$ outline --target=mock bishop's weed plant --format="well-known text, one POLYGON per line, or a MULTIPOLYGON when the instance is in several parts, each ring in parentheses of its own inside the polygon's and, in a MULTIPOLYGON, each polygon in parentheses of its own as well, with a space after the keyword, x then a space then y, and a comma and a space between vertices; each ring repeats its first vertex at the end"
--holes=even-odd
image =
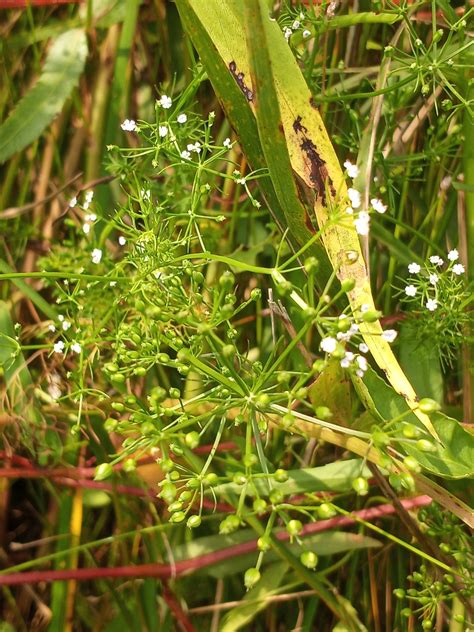
MULTIPOLYGON (((187 622, 186 608, 213 601, 214 577, 225 577, 225 600, 245 598, 252 606, 251 614, 235 604, 221 623, 225 631, 249 624, 271 628, 259 613, 279 593, 312 588, 303 620, 293 606, 277 611, 287 627, 311 628, 328 607, 326 630, 334 627, 333 615, 348 629, 426 629, 469 621, 472 574, 466 527, 472 520, 461 478, 472 477, 472 438, 458 422, 443 414, 443 396, 417 383, 415 393, 390 348, 405 357, 407 328, 430 387, 435 367, 425 368, 426 344, 436 347, 444 372, 458 366, 469 338, 471 289, 462 236, 456 230, 457 189, 464 116, 471 111, 464 74, 471 58, 467 27, 470 9, 461 17, 443 3, 444 22, 431 5, 430 23, 418 19, 421 5, 374 3, 370 11, 348 13, 336 3, 284 7, 269 23, 263 2, 246 1, 240 13, 234 2, 177 0, 180 17, 202 62, 189 45, 186 83, 178 76, 164 83, 152 101, 140 96, 103 137, 110 198, 93 182, 79 191, 72 186, 49 250, 35 262, 50 309, 34 325, 4 325, 5 311, 0 304, 1 359, 8 390, 3 400, 18 422, 6 429, 6 455, 19 450, 63 485, 73 470, 95 479, 60 502, 61 543, 52 558, 62 569, 88 571, 93 581, 103 571, 120 574, 124 564, 151 563, 167 584, 163 590, 155 577, 140 584, 140 597, 123 582, 115 595, 86 600, 79 584, 52 588, 53 612, 66 602, 70 621, 75 590, 82 625, 100 615, 105 624, 133 626, 136 603, 142 629, 171 629, 170 613, 187 622), (34 416, 21 415, 12 385, 20 376, 25 356, 34 379, 34 416), (378 578, 385 573, 386 622, 380 623, 378 578), (202 574, 199 595, 185 574, 198 567, 202 574), (150 611, 165 613, 155 624, 149 622, 150 611), (206 79, 210 79, 224 109, 220 108, 206 79), (396 605, 386 596, 395 587, 396 605), (355 524, 359 533, 344 531, 355 524)), ((461 396, 445 382, 446 400, 457 405, 461 396)), ((9 265, 0 263, 4 280, 19 282, 9 265)), ((39 311, 46 309, 40 295, 30 292, 39 311)), ((140 46, 148 46, 146 19, 140 46)), ((125 51, 128 28, 125 24, 120 49, 125 51)), ((42 565, 43 557, 17 569, 42 565)))

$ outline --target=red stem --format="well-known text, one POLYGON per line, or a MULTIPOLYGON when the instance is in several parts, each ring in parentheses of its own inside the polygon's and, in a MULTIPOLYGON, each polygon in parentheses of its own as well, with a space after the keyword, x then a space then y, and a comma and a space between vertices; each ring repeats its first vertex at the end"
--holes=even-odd
MULTIPOLYGON (((91 568, 22 572, 0 575, 0 585, 15 585, 68 580, 85 581, 106 578, 123 578, 154 577, 164 579, 173 578, 215 564, 220 561, 246 554, 257 550, 257 540, 255 539, 191 559, 179 561, 172 564, 155 563, 131 566, 108 568, 91 568)), ((349 516, 340 516, 308 524, 303 528, 302 535, 306 535, 324 531, 332 528, 352 525, 356 523, 358 519, 367 520, 373 520, 396 513, 396 509, 390 503, 354 512, 349 516)), ((409 499, 401 500, 401 504, 408 510, 430 504, 433 500, 428 496, 424 495, 409 499)), ((287 541, 290 537, 287 532, 280 532, 274 535, 281 541, 287 541)))

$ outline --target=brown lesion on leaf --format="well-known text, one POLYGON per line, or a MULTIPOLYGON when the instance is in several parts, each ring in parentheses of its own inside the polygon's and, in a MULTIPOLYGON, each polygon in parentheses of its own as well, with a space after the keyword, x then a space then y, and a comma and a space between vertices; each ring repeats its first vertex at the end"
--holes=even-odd
POLYGON ((237 71, 237 65, 235 61, 231 61, 229 64, 229 69, 236 82, 244 95, 249 102, 253 101, 254 95, 253 91, 246 85, 244 78, 245 78, 245 73, 237 71))
POLYGON ((321 157, 314 143, 307 135, 307 129, 302 123, 302 117, 298 115, 293 124, 293 128, 296 134, 301 134, 303 138, 301 142, 300 147, 306 155, 309 161, 311 168, 309 177, 314 189, 321 198, 323 206, 327 206, 326 193, 326 184, 334 197, 336 193, 333 182, 328 172, 326 163, 321 157))

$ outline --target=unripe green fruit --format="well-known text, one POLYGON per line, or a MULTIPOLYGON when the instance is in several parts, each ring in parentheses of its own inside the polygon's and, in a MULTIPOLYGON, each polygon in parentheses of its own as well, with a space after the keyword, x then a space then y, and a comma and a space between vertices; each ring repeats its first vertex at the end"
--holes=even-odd
POLYGON ((262 515, 266 512, 267 508, 267 504, 265 500, 261 498, 258 498, 253 501, 253 509, 257 514, 258 515, 262 515))
POLYGON ((286 527, 287 532, 292 536, 296 536, 300 534, 303 528, 301 521, 292 519, 294 520, 290 520, 286 527))
POLYGON ((192 529, 192 528, 196 528, 200 526, 202 521, 200 516, 196 515, 190 516, 187 522, 187 526, 192 529))
POLYGON ((316 510, 318 517, 322 519, 329 519, 335 516, 337 512, 336 511, 329 503, 323 503, 317 507, 316 510))
POLYGON ((253 587, 253 586, 257 584, 261 577, 260 573, 257 568, 250 568, 245 572, 244 579, 245 588, 249 589, 253 587))
POLYGON ((359 496, 364 496, 368 494, 369 488, 368 483, 366 479, 362 477, 358 477, 352 481, 352 487, 356 492, 359 496))
POLYGON ((261 536, 257 541, 257 545, 259 550, 263 552, 270 550, 271 546, 271 542, 269 537, 267 536, 261 536))
POLYGON ((434 400, 430 398, 424 398, 418 403, 418 407, 420 411, 426 414, 429 414, 437 411, 441 408, 439 404, 434 400))
POLYGON ((94 480, 99 481, 103 480, 107 478, 112 475, 113 471, 113 466, 109 463, 101 463, 96 469, 95 473, 94 480))
POLYGON ((173 523, 180 523, 184 521, 186 517, 186 516, 185 512, 181 511, 172 514, 170 517, 169 521, 173 523))
POLYGON ((362 320, 367 323, 372 323, 378 321, 382 315, 382 312, 381 312, 377 310, 370 310, 368 311, 363 313, 362 316, 362 320))
POLYGON ((318 557, 314 552, 310 551, 306 551, 301 554, 300 559, 301 563, 307 568, 313 570, 315 569, 318 563, 318 557))
POLYGON ((200 436, 198 432, 197 431, 193 431, 186 434, 184 440, 185 438, 185 442, 186 446, 192 449, 196 448, 199 445, 200 441, 200 436))

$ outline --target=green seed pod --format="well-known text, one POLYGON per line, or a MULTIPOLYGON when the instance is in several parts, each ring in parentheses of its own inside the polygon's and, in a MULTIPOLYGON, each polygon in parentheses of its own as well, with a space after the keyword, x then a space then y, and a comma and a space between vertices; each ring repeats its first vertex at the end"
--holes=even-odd
POLYGON ((110 417, 105 420, 104 425, 104 430, 108 433, 114 432, 116 429, 118 425, 118 421, 115 419, 110 417))
POLYGON ((314 257, 312 256, 305 259, 304 264, 304 268, 305 270, 308 274, 314 272, 318 269, 319 265, 319 261, 314 257))
POLYGON ((219 283, 220 287, 224 289, 229 290, 234 286, 235 282, 235 277, 230 271, 226 271, 220 276, 219 281, 219 283))
POLYGON ((233 476, 233 482, 237 485, 243 485, 247 482, 247 478, 245 475, 245 474, 237 472, 233 476))
POLYGON ((109 463, 101 463, 96 469, 94 477, 94 480, 99 481, 103 480, 111 476, 113 472, 113 468, 111 464, 109 463))
POLYGON ((280 468, 275 471, 273 475, 275 479, 278 483, 283 483, 287 481, 289 477, 288 473, 285 469, 280 468))
POLYGON ((145 367, 137 367, 133 369, 133 374, 139 377, 142 377, 146 375, 147 373, 147 371, 145 367))
POLYGON ((184 503, 188 502, 193 496, 193 492, 189 491, 190 490, 185 490, 180 494, 179 499, 181 501, 184 503))
POLYGON ((264 514, 267 510, 267 504, 265 500, 261 498, 258 498, 253 501, 253 509, 259 516, 264 514))
POLYGON ((404 599, 406 594, 404 589, 400 588, 395 588, 397 589, 394 589, 393 593, 397 599, 404 599))
POLYGON ((414 472, 420 472, 421 468, 417 460, 412 456, 408 456, 403 459, 403 462, 408 469, 414 472))
POLYGON ((216 485, 219 481, 218 475, 213 472, 211 472, 205 475, 204 481, 206 485, 211 487, 216 485))
POLYGON ((286 529, 290 536, 296 536, 300 534, 303 528, 301 521, 292 519, 294 520, 290 520, 288 524, 286 525, 286 529))
POLYGON ((439 404, 434 400, 429 398, 422 398, 418 404, 418 407, 420 411, 426 414, 429 414, 437 411, 441 408, 439 404))
POLYGON ((224 357, 230 359, 234 357, 236 353, 236 349, 234 345, 230 344, 226 344, 222 349, 222 353, 224 357))
POLYGON ((270 502, 274 505, 278 504, 282 502, 284 497, 283 493, 279 490, 278 489, 274 489, 269 493, 269 498, 270 502))
POLYGON ((294 424, 296 419, 291 413, 287 413, 282 417, 281 422, 281 426, 285 429, 287 430, 291 428, 294 424))
POLYGON ((314 552, 310 551, 306 551, 301 554, 300 558, 300 562, 307 568, 313 570, 315 569, 318 563, 318 557, 314 552))
POLYGON ((270 398, 268 394, 264 393, 262 393, 257 396, 256 401, 256 408, 259 410, 265 410, 268 406, 270 402, 270 398))
POLYGON ((269 537, 267 536, 263 536, 259 538, 258 537, 257 543, 258 549, 261 551, 265 552, 271 549, 271 541, 269 537))
POLYGON ((316 508, 316 512, 319 518, 322 519, 329 519, 335 516, 337 513, 333 506, 331 504, 327 503, 323 503, 316 508))
POLYGON ((315 410, 316 417, 324 421, 330 420, 333 416, 332 412, 328 407, 324 406, 318 406, 315 410))
POLYGON ((126 379, 125 375, 121 373, 112 373, 110 377, 111 381, 115 383, 120 384, 124 383, 126 379))
POLYGON ((123 412, 125 409, 125 407, 123 403, 119 402, 112 402, 111 406, 113 410, 117 411, 118 412, 123 412))
POLYGON ((260 299, 262 295, 261 289, 257 288, 255 288, 251 291, 250 296, 251 300, 255 301, 260 300, 260 299))
POLYGON ((180 389, 176 388, 170 388, 169 390, 169 394, 170 398, 175 399, 180 399, 181 397, 181 393, 180 389))
POLYGON ((198 432, 197 431, 193 431, 188 433, 187 433, 184 438, 186 446, 192 449, 196 448, 199 445, 200 441, 200 436, 198 432))
POLYGON ((420 451, 427 452, 436 452, 437 450, 436 446, 430 441, 425 439, 421 439, 416 442, 416 446, 420 451))
POLYGON ((352 481, 352 487, 356 493, 360 496, 364 496, 368 494, 369 488, 368 484, 367 479, 366 479, 362 477, 358 477, 352 481))
POLYGON ((341 286, 341 290, 346 293, 347 293, 353 290, 355 286, 355 280, 353 279, 346 279, 342 281, 341 286))
POLYGON ((257 568, 249 568, 245 573, 244 578, 244 582, 245 586, 248 590, 257 584, 260 579, 261 575, 257 568))
POLYGON ((414 438, 418 438, 421 434, 421 430, 414 425, 409 423, 404 423, 402 427, 402 433, 405 438, 414 439, 414 438))
POLYGON ((178 511, 181 511, 183 508, 183 502, 179 501, 175 501, 168 506, 168 511, 171 513, 178 511))
POLYGON ((173 513, 170 517, 169 521, 173 523, 180 523, 184 521, 186 517, 186 516, 185 512, 181 511, 180 511, 173 513))
POLYGON ((258 462, 258 457, 254 453, 250 453, 245 455, 244 454, 243 463, 246 468, 251 468, 257 464, 258 462))
POLYGON ((222 521, 219 526, 219 533, 226 535, 235 532, 239 528, 240 524, 240 520, 237 515, 231 514, 222 521))
POLYGON ((190 489, 199 489, 201 486, 201 480, 199 477, 195 477, 190 479, 189 479, 186 484, 186 486, 190 489))
POLYGON ((370 310, 365 312, 364 312, 361 317, 364 322, 368 323, 372 323, 378 321, 382 315, 382 312, 381 312, 377 310, 370 310))
POLYGON ((202 521, 200 516, 196 515, 195 515, 188 517, 187 523, 187 527, 191 529, 196 528, 200 526, 202 521))
POLYGON ((136 461, 136 460, 132 458, 129 458, 124 461, 123 466, 123 471, 127 473, 129 473, 135 471, 137 466, 136 461))

